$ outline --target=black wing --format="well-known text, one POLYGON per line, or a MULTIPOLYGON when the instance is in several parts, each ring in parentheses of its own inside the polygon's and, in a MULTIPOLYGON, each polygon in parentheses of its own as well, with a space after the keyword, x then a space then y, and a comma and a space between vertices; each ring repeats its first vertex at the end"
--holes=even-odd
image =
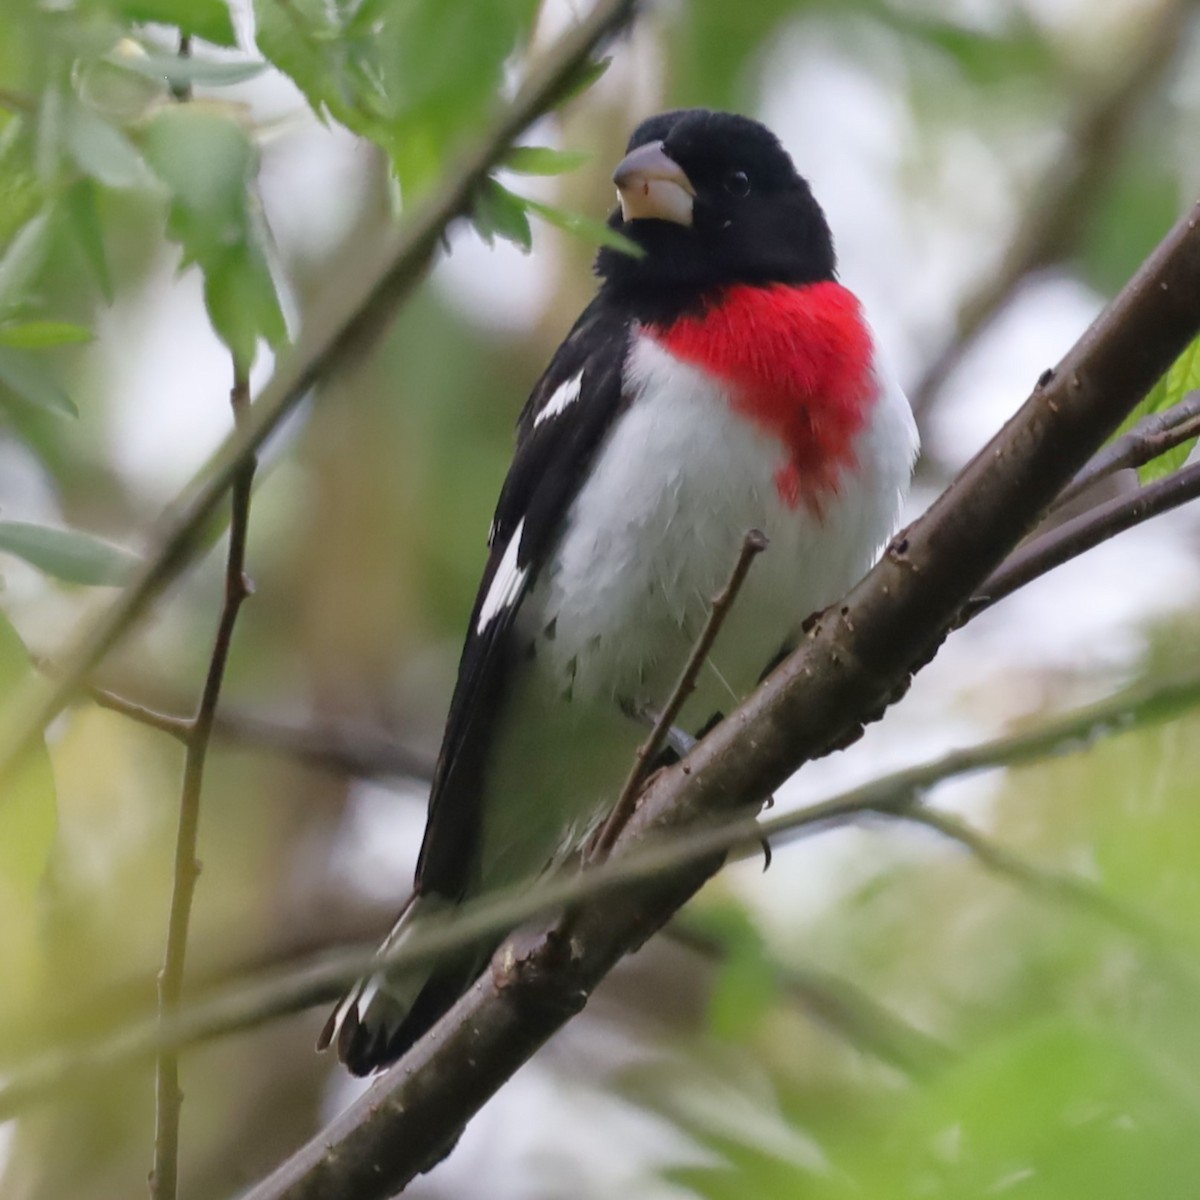
POLYGON ((486 759, 492 723, 521 648, 514 644, 513 621, 521 602, 551 552, 561 522, 587 472, 596 450, 622 407, 622 372, 631 326, 596 299, 580 317, 534 389, 519 419, 516 454, 500 494, 489 538, 490 553, 474 605, 430 795, 427 824, 416 871, 415 890, 458 899, 465 891, 473 868, 480 821, 481 773, 486 759), (503 589, 502 602, 488 598, 497 575, 513 581, 513 588, 503 589), (488 605, 489 620, 480 621, 488 605))

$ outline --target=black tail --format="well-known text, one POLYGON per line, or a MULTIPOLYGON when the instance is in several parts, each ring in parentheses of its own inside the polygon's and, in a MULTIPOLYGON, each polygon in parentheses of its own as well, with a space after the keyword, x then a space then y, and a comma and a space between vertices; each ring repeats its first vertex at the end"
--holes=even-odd
MULTIPOLYGON (((466 954, 426 968, 417 968, 394 975, 379 969, 359 981, 333 1009, 318 1039, 317 1048, 323 1050, 335 1043, 339 1058, 354 1075, 363 1076, 393 1064, 438 1020, 471 985, 492 951, 473 949, 466 954)), ((435 896, 410 897, 379 952, 381 956, 397 949, 426 915, 448 903, 435 896)))

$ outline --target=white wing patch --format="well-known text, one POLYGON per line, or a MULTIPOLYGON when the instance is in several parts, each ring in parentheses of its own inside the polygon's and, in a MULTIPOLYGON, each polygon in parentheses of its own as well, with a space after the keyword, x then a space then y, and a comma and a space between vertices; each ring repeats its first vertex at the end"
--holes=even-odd
POLYGON ((562 384, 554 391, 545 405, 537 414, 534 421, 535 428, 539 425, 563 412, 580 397, 581 390, 583 370, 562 384))
POLYGON ((497 616, 514 603, 521 590, 527 571, 517 565, 518 553, 525 521, 523 517, 513 532, 480 610, 476 632, 481 633, 497 616))

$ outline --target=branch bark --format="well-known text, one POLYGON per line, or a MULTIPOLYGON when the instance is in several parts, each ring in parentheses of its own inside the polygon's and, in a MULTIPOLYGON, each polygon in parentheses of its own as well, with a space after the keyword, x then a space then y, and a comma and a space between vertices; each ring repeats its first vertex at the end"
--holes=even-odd
MULTIPOLYGON (((645 840, 666 839, 698 824, 749 812, 804 762, 855 739, 864 724, 905 692, 912 673, 931 658, 971 596, 1033 525, 1055 497, 1200 330, 1200 210, 1193 210, 1174 229, 1129 284, 1018 412, 919 521, 892 542, 883 558, 840 607, 818 617, 799 649, 685 759, 652 779, 613 852, 618 855, 645 840)), ((316 1138, 250 1193, 250 1200, 390 1197, 449 1150, 472 1115, 585 1001, 589 992, 623 954, 640 945, 722 864, 723 853, 574 911, 570 940, 548 937, 525 955, 503 947, 487 973, 404 1059, 316 1138)))
POLYGON ((1117 497, 1094 507, 1032 539, 1008 558, 983 584, 978 593, 962 611, 960 622, 964 623, 1040 576, 1119 534, 1155 516, 1180 506, 1200 496, 1200 463, 1194 463, 1139 489, 1130 495, 1117 497))
POLYGON ((1145 417, 1125 434, 1108 445, 1092 459, 1060 495, 1055 505, 1056 509, 1076 498, 1098 480, 1125 468, 1136 468, 1154 460, 1171 449, 1200 434, 1200 391, 1189 393, 1176 405, 1145 417))
MULTIPOLYGON (((223 706, 214 716, 213 737, 230 745, 283 756, 313 768, 363 778, 403 778, 427 782, 433 777, 434 755, 401 743, 383 730, 358 724, 288 722, 244 711, 232 711, 223 706)), ((87 697, 100 707, 169 736, 187 745, 194 720, 144 703, 111 690, 93 686, 87 689, 87 697)))
MULTIPOLYGON (((252 454, 242 462, 233 480, 231 516, 222 608, 200 700, 187 737, 166 948, 158 983, 160 1022, 177 1012, 181 1001, 191 910, 200 867, 196 857, 203 777, 217 709, 239 611, 250 590, 245 574, 246 547, 256 458, 252 454)), ((174 1200, 178 1190, 179 1125, 182 1102, 177 1055, 169 1049, 159 1054, 156 1070, 156 1110, 153 1166, 148 1180, 152 1200, 174 1200)), ((231 402, 236 426, 244 422, 250 401, 248 373, 235 362, 231 402)))
MULTIPOLYGON (((600 868, 521 894, 515 903, 488 903, 483 924, 478 909, 390 959, 389 966, 415 965, 465 947, 475 940, 566 904, 607 899, 614 889, 655 877, 695 857, 758 842, 765 834, 777 845, 870 814, 901 815, 942 782, 981 771, 1024 764, 1057 754, 1078 752, 1102 737, 1173 719, 1200 704, 1200 674, 1134 687, 1103 701, 1038 724, 1033 728, 949 753, 930 762, 898 771, 810 806, 760 822, 750 818, 679 837, 606 862, 600 868)), ((43 1053, 32 1063, 8 1073, 8 1081, 0 1090, 0 1122, 68 1087, 168 1049, 173 1050, 253 1028, 269 1020, 331 1000, 378 961, 376 945, 319 955, 290 969, 242 981, 182 1009, 167 1021, 136 1024, 88 1045, 60 1047, 43 1053)))

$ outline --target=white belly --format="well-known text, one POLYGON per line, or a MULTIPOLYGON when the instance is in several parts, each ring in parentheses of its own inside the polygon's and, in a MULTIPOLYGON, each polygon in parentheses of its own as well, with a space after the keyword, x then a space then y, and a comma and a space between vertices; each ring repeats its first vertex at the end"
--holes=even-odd
POLYGON ((716 712, 727 712, 753 687, 764 668, 808 615, 840 598, 865 572, 896 524, 917 444, 912 418, 903 395, 881 377, 879 397, 858 440, 857 461, 840 492, 824 497, 819 517, 802 503, 792 508, 780 497, 774 475, 787 462, 783 444, 732 410, 722 384, 640 335, 631 351, 625 386, 633 399, 600 449, 588 479, 569 510, 557 550, 522 605, 517 621, 518 638, 533 648, 506 699, 488 775, 489 797, 485 802, 484 879, 490 886, 538 870, 566 842, 575 842, 613 802, 644 730, 621 711, 661 708, 737 559, 745 532, 756 527, 769 537, 769 547, 757 557, 679 724, 694 731, 716 712))

